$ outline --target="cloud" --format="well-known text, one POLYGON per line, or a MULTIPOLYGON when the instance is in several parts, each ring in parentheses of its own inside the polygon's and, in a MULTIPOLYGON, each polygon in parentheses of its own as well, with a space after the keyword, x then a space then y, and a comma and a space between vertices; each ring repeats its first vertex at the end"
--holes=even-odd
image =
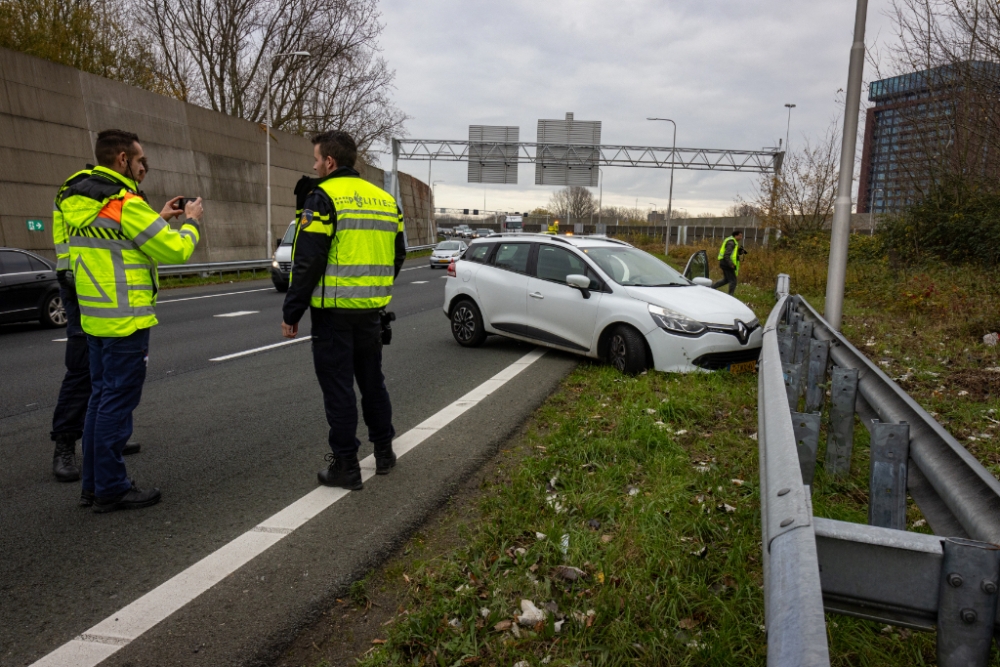
MULTIPOLYGON (((521 141, 534 141, 538 118, 561 118, 571 110, 579 120, 602 120, 602 143, 670 146, 671 124, 645 121, 646 116, 672 117, 677 123, 677 143, 685 147, 758 149, 784 139, 787 117, 786 103, 793 103, 791 139, 792 149, 806 137, 818 137, 843 110, 836 100, 837 89, 845 87, 855 3, 789 0, 566 1, 382 0, 384 54, 397 73, 395 101, 411 118, 406 127, 411 138, 465 139, 470 124, 519 125, 521 141)), ((485 191, 488 209, 523 210, 547 202, 552 189, 533 185, 533 165, 521 165, 518 186, 479 186, 466 183, 466 164, 435 162, 432 168, 438 206, 479 208, 485 191)), ((738 193, 750 192, 753 175, 675 171, 674 206, 692 211, 722 212, 738 193)), ((667 207, 668 171, 657 169, 604 168, 604 204, 667 207)), ((868 42, 888 24, 881 0, 869 3, 868 42)), ((401 169, 427 179, 427 162, 401 162, 401 169)))

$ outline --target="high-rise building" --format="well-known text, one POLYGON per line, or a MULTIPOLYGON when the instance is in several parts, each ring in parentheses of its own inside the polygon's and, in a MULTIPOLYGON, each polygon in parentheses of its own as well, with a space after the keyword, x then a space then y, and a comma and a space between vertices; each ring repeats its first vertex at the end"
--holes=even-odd
POLYGON ((990 143, 984 135, 989 125, 966 121, 982 115, 982 111, 996 105, 999 97, 982 91, 996 89, 992 82, 999 78, 997 65, 978 60, 919 71, 873 82, 869 86, 869 100, 875 104, 867 110, 858 195, 858 212, 887 213, 897 211, 918 200, 939 175, 951 169, 991 169, 990 143))

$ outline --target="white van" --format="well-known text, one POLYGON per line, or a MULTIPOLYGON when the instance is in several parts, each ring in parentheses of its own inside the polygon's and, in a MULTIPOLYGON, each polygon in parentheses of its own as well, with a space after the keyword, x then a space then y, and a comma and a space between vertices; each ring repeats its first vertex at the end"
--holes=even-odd
POLYGON ((288 292, 292 260, 292 251, 296 228, 296 222, 292 220, 272 256, 271 278, 276 290, 280 292, 288 292))

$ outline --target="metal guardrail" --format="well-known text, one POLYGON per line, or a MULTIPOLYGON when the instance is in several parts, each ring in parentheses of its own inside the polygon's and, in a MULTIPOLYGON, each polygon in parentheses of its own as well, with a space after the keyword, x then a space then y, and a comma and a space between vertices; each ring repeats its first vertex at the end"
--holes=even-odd
MULTIPOLYGON (((261 259, 257 260, 246 260, 223 262, 197 263, 174 265, 162 265, 157 268, 158 275, 165 276, 188 275, 198 273, 221 273, 260 269, 270 269, 272 265, 272 259, 261 259)), ((416 252, 434 248, 436 244, 416 246, 406 248, 406 252, 416 252)))
POLYGON ((787 276, 781 276, 776 291, 778 301, 765 326, 760 366, 758 405, 764 576, 769 666, 829 666, 829 657, 823 610, 894 625, 937 632, 937 658, 939 667, 983 667, 989 663, 992 640, 1000 635, 997 613, 1000 559, 1000 531, 1000 483, 907 394, 828 323, 800 296, 789 296, 787 276), (811 485, 816 465, 821 419, 828 388, 830 394, 825 470, 831 476, 845 476, 850 472, 855 413, 871 433, 869 525, 812 517, 811 485), (918 504, 935 536, 906 531, 906 490, 918 504))

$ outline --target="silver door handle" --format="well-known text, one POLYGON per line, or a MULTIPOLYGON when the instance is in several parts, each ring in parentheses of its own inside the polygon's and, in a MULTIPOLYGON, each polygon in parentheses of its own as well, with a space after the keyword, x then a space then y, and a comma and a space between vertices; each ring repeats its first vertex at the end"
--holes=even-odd
POLYGON ((538 299, 544 299, 544 296, 539 292, 535 292, 529 294, 530 297, 538 299))

